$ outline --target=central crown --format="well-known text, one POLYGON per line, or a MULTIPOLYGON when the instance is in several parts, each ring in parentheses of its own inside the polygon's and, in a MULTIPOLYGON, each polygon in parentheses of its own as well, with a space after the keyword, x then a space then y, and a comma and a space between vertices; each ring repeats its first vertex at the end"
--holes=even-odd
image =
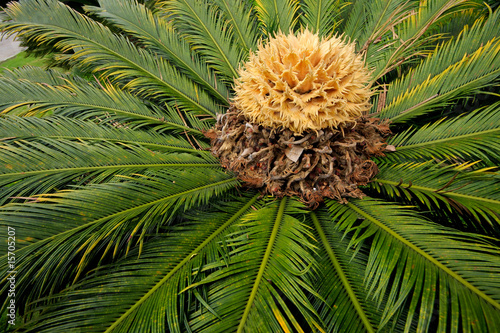
POLYGON ((369 100, 371 93, 367 84, 369 75, 360 55, 356 55, 354 43, 346 44, 341 38, 335 37, 320 40, 319 36, 306 30, 296 35, 279 33, 265 45, 260 44, 256 53, 250 53, 250 59, 239 71, 240 77, 236 80, 234 106, 253 122, 271 128, 287 128, 298 134, 308 130, 317 131, 324 128, 337 128, 343 124, 352 122, 370 108, 369 100))

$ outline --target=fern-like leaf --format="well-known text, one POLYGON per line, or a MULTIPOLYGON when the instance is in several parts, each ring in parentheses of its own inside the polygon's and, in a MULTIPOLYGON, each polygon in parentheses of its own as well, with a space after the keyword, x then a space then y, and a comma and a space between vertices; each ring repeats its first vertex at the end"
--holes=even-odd
POLYGON ((500 102, 488 107, 463 116, 448 120, 443 119, 426 125, 419 129, 411 129, 400 133, 389 139, 388 143, 397 147, 395 152, 388 154, 388 159, 428 159, 475 161, 480 159, 489 166, 495 166, 497 161, 490 159, 495 158, 489 153, 493 150, 500 151, 500 102))
POLYGON ((111 1, 100 1, 100 7, 86 7, 86 10, 105 19, 137 39, 140 44, 152 52, 173 62, 178 69, 187 75, 206 89, 222 104, 226 104, 229 97, 229 93, 225 84, 215 78, 215 74, 209 70, 206 64, 202 63, 196 56, 192 54, 188 43, 178 38, 172 24, 159 15, 151 11, 144 5, 139 3, 135 0, 113 0, 111 1))
POLYGON ((499 250, 490 245, 486 238, 444 227, 421 218, 410 210, 403 207, 368 199, 352 202, 345 206, 331 202, 329 206, 333 217, 338 218, 339 228, 346 231, 354 229, 358 230, 350 241, 354 247, 368 235, 373 238, 365 274, 368 292, 381 302, 385 299, 385 307, 382 321, 379 328, 383 327, 403 304, 409 306, 406 329, 410 329, 412 322, 417 322, 417 331, 427 331, 430 323, 430 315, 434 310, 439 313, 438 331, 458 332, 460 324, 464 331, 475 330, 489 332, 500 326, 500 296, 497 292, 500 283, 496 277, 500 272, 499 250), (357 218, 347 218, 353 215, 346 212, 352 211, 363 221, 356 228, 357 218), (455 302, 467 305, 467 310, 459 308, 455 302), (436 297, 439 301, 436 309, 435 301, 436 297))

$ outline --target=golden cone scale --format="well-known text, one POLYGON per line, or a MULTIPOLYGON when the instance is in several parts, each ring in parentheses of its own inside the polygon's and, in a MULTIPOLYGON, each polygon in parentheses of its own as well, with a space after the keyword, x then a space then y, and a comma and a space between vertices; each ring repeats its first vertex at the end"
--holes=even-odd
POLYGON ((369 77, 368 71, 364 66, 361 56, 354 53, 354 43, 347 44, 341 39, 336 37, 320 40, 319 36, 306 30, 297 35, 280 33, 265 45, 259 45, 257 52, 250 54, 250 59, 239 71, 240 76, 235 82, 236 95, 234 99, 235 106, 254 123, 273 128, 287 128, 298 134, 308 130, 318 131, 323 128, 337 128, 345 123, 354 121, 370 108, 369 100, 372 93, 367 85, 369 77))

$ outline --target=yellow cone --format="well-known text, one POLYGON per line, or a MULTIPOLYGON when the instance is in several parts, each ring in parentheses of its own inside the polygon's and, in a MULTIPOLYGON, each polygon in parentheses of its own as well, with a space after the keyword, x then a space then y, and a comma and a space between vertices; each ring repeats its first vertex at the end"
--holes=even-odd
POLYGON ((249 60, 239 72, 240 77, 235 82, 236 95, 234 101, 235 106, 255 123, 268 127, 276 128, 278 127, 287 128, 298 134, 308 130, 316 131, 323 128, 336 128, 347 122, 352 122, 370 108, 369 100, 372 93, 367 86, 369 76, 360 55, 354 53, 354 44, 347 44, 341 39, 336 37, 320 40, 319 36, 306 30, 297 35, 280 33, 265 45, 260 44, 256 53, 251 53, 249 60))

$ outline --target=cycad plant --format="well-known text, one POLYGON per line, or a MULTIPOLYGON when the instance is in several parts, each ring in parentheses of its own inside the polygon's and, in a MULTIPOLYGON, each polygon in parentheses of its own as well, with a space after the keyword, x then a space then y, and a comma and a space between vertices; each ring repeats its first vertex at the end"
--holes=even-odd
POLYGON ((497 88, 500 81, 500 13, 476 1, 454 0, 401 1, 223 0, 99 0, 99 6, 84 6, 84 15, 55 0, 20 0, 5 7, 1 28, 5 34, 17 33, 36 55, 50 53, 60 66, 52 69, 27 68, 6 72, 0 79, 0 189, 2 328, 24 332, 500 332, 500 173, 500 105, 497 88))

